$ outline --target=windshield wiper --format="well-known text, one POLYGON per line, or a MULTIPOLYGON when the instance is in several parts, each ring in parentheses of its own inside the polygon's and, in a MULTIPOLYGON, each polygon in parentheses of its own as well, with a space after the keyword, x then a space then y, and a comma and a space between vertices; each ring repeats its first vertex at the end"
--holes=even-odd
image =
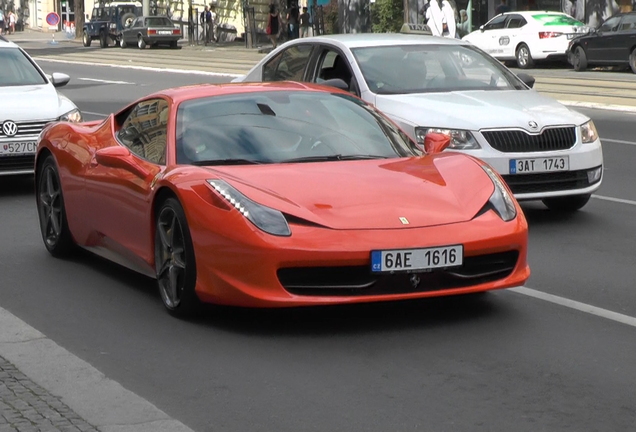
POLYGON ((228 159, 204 160, 190 162, 192 166, 193 165, 198 166, 223 165, 245 165, 258 164, 262 164, 263 162, 254 160, 235 158, 228 159))
POLYGON ((378 159, 387 159, 387 156, 373 155, 345 155, 338 154, 334 155, 322 155, 302 157, 284 160, 280 163, 294 163, 309 162, 330 161, 353 160, 378 159))

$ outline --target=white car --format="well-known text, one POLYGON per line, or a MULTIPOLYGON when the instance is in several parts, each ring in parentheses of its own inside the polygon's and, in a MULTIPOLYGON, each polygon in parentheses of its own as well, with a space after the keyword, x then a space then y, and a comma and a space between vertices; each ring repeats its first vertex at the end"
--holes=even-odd
POLYGON ((67 98, 57 92, 56 88, 66 85, 70 79, 68 75, 57 73, 47 76, 30 57, 27 53, 17 45, 0 36, 0 175, 29 174, 34 173, 34 162, 38 136, 46 124, 56 121, 68 121, 77 122, 82 120, 82 116, 76 105, 67 98))
POLYGON ((558 12, 535 11, 529 12, 511 12, 498 15, 477 30, 463 37, 464 40, 473 44, 499 60, 516 60, 517 66, 523 69, 532 68, 536 60, 552 59, 557 60, 567 60, 567 51, 569 43, 573 38, 590 31, 590 27, 566 14, 558 12))
POLYGON ((290 80, 321 83, 346 89, 390 116, 413 139, 421 145, 427 132, 438 131, 452 136, 451 149, 464 152, 486 161, 502 175, 517 198, 521 200, 542 200, 549 208, 572 211, 581 208, 600 185, 603 173, 603 160, 601 142, 591 119, 531 89, 534 79, 526 74, 515 75, 499 62, 472 45, 456 39, 404 34, 346 34, 297 39, 286 43, 270 53, 245 76, 233 80, 249 82, 290 80))

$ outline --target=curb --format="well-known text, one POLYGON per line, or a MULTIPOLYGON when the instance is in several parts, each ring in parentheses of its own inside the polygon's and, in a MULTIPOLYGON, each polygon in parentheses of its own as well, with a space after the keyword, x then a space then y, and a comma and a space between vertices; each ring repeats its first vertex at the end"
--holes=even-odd
POLYGON ((564 105, 574 107, 609 110, 636 114, 636 106, 619 105, 609 104, 604 104, 596 102, 573 101, 569 100, 558 100, 558 102, 564 105))
POLYGON ((172 418, 149 402, 110 379, 89 364, 58 345, 53 341, 0 306, 0 355, 11 363, 28 378, 51 394, 60 398, 62 402, 88 423, 94 426, 101 432, 193 432, 190 428, 172 418))

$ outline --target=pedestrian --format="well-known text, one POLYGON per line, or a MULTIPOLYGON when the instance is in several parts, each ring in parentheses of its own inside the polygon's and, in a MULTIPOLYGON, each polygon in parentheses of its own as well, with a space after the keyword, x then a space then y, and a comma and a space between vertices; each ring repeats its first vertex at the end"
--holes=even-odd
POLYGON ((17 18, 12 9, 9 13, 9 22, 10 34, 16 33, 15 32, 15 26, 17 19, 17 18))
POLYGON ((457 28, 460 38, 470 33, 470 23, 468 19, 467 11, 465 9, 461 9, 463 10, 460 10, 460 22, 457 28))
POLYGON ((201 14, 200 19, 203 31, 203 37, 206 44, 210 41, 210 33, 211 27, 212 17, 209 6, 206 5, 203 12, 201 14))
POLYGON ((308 37, 309 35, 310 19, 310 14, 308 13, 308 9, 307 7, 303 7, 303 12, 300 16, 300 36, 301 38, 308 37))
POLYGON ((292 4, 292 6, 288 13, 286 18, 288 25, 288 35, 290 41, 299 37, 299 10, 297 4, 292 4))
POLYGON ((507 4, 507 0, 501 0, 501 3, 499 4, 495 10, 495 15, 499 15, 503 13, 511 11, 510 10, 510 8, 507 4))
POLYGON ((5 17, 4 12, 0 7, 0 34, 1 36, 4 32, 5 26, 5 17))
POLYGON ((217 14, 215 10, 215 6, 211 4, 210 9, 210 15, 211 19, 210 24, 210 30, 211 38, 214 42, 218 42, 216 35, 217 35, 217 14))
POLYGON ((266 32, 274 48, 276 48, 279 35, 282 29, 282 21, 279 13, 277 12, 275 4, 270 4, 269 9, 268 22, 266 32))

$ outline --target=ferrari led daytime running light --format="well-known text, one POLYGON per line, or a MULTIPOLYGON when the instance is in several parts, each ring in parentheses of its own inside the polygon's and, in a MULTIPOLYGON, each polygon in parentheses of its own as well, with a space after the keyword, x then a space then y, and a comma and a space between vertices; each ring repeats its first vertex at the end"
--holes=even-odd
POLYGON ((206 182, 221 196, 247 219, 257 227, 267 233, 278 236, 291 236, 291 231, 287 222, 283 214, 279 211, 265 206, 255 202, 250 199, 226 182, 222 180, 211 179, 206 182))
POLYGON ((482 168, 490 178, 495 186, 495 190, 489 199, 489 202, 497 214, 506 222, 515 218, 517 214, 514 198, 511 195, 501 179, 489 166, 482 165, 482 168))

